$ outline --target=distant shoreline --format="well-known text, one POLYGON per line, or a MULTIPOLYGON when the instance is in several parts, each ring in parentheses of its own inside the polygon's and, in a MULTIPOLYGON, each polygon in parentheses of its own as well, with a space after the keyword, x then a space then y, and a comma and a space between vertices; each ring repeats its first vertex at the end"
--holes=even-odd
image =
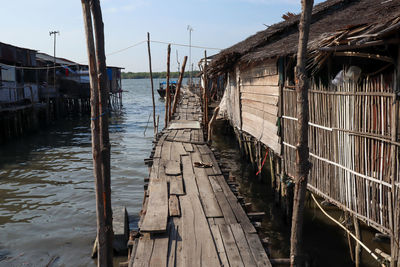
MULTIPOLYGON (((121 74, 121 78, 124 79, 146 79, 150 78, 150 76, 149 72, 122 72, 121 74)), ((162 78, 166 78, 166 72, 153 72, 153 78, 159 79, 162 78)), ((179 72, 172 72, 170 73, 170 77, 171 79, 175 79, 179 78, 179 72)), ((193 77, 197 77, 197 75, 201 72, 199 71, 193 71, 192 76, 193 77)), ((185 72, 184 74, 184 78, 189 78, 189 72, 185 72)))

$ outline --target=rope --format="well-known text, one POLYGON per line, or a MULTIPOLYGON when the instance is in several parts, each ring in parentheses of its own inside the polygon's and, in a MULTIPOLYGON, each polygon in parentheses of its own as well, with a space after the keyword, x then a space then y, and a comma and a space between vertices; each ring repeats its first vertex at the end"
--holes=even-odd
POLYGON ((94 121, 107 114, 108 113, 108 109, 107 108, 104 112, 96 117, 92 117, 91 120, 94 121))
POLYGON ((261 172, 266 160, 269 150, 267 148, 265 156, 263 160, 262 164, 259 169, 257 173, 255 174, 258 175, 261 173, 261 172))
POLYGON ((363 243, 350 231, 338 221, 328 214, 320 205, 313 194, 311 192, 311 195, 314 201, 321 211, 330 219, 337 224, 343 229, 365 249, 374 259, 380 263, 382 267, 385 267, 385 265, 381 263, 380 259, 363 243))

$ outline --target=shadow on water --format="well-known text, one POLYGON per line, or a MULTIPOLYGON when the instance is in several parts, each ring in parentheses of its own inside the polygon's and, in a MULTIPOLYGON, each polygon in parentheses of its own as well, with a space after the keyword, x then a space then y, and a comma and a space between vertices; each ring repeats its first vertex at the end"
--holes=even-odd
MULTIPOLYGON (((224 167, 228 169, 236 178, 240 185, 239 192, 245 199, 247 203, 252 203, 252 207, 254 211, 263 211, 265 214, 259 233, 261 237, 269 240, 269 246, 270 258, 289 258, 290 244, 290 220, 286 218, 284 213, 275 202, 274 197, 274 193, 271 187, 271 183, 270 172, 264 167, 263 172, 267 173, 263 175, 264 181, 259 181, 254 173, 258 172, 248 162, 241 157, 238 145, 233 134, 230 126, 227 126, 225 122, 218 122, 213 133, 213 147, 215 147, 220 155, 220 161, 224 167)), ((350 256, 346 233, 330 220, 317 208, 308 194, 306 204, 303 233, 304 240, 303 249, 312 266, 354 266, 350 256)), ((380 243, 372 241, 375 232, 371 229, 362 224, 362 234, 363 242, 372 249, 379 248, 384 251, 390 251, 388 243, 380 243)), ((369 255, 363 251, 362 256, 363 266, 379 266, 379 264, 369 255)), ((343 212, 332 205, 325 208, 331 215, 337 219, 343 218, 343 212)), ((319 203, 323 200, 319 198, 319 203)))

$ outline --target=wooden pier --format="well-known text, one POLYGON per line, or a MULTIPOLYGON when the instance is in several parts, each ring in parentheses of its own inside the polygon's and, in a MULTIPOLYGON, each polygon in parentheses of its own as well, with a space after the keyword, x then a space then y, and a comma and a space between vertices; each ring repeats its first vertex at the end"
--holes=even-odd
POLYGON ((257 233, 255 228, 228 185, 212 152, 205 142, 201 125, 202 118, 201 101, 198 95, 184 88, 177 110, 167 128, 159 135, 152 158, 148 161, 151 165, 148 188, 145 192, 139 227, 140 237, 135 239, 128 266, 272 266, 257 233))

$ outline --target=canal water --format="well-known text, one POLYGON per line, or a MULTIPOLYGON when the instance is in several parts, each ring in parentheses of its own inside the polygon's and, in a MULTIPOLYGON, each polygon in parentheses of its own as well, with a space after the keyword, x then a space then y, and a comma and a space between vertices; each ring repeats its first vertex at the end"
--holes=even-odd
MULTIPOLYGON (((89 258, 96 232, 95 198, 91 151, 90 124, 89 116, 73 116, 48 127, 42 131, 20 139, 11 141, 0 147, 0 266, 45 266, 51 262, 53 266, 95 266, 95 261, 89 258)), ((141 80, 122 80, 124 109, 112 115, 110 123, 112 193, 112 206, 125 205, 130 215, 131 226, 136 227, 143 196, 143 180, 149 173, 142 159, 148 158, 152 145, 153 134, 151 93, 149 79, 141 80)), ((236 144, 231 136, 220 135, 214 144, 221 152, 221 157, 225 165, 229 165, 233 174, 238 178, 241 185, 240 190, 248 202, 252 202, 255 210, 267 212, 262 224, 261 234, 270 240, 270 251, 273 258, 288 257, 290 228, 283 222, 281 211, 273 204, 273 195, 267 183, 259 183, 254 177, 254 172, 249 165, 241 161, 236 144)), ((308 206, 304 233, 306 237, 305 247, 316 266, 352 266, 345 235, 311 206, 308 206)), ((164 102, 156 95, 156 113, 160 115, 160 127, 162 130, 164 102)), ((367 266, 378 266, 366 254, 367 266)), ((155 80, 155 85, 162 81, 155 80)))

